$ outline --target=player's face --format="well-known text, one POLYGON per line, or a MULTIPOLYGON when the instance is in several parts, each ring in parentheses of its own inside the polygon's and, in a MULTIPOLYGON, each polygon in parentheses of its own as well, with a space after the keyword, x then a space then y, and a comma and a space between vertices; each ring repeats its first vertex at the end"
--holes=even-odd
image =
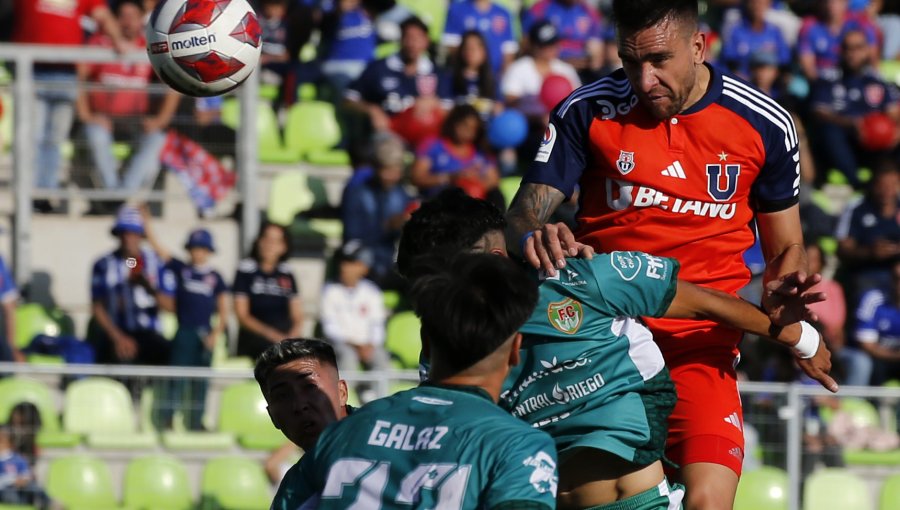
POLYGON ((321 364, 316 359, 299 359, 279 366, 273 371, 267 382, 267 393, 268 411, 273 422, 290 440, 306 451, 313 447, 323 429, 328 425, 345 416, 344 408, 347 398, 347 390, 346 383, 338 378, 337 368, 321 364))
POLYGON ((483 236, 472 246, 471 251, 473 253, 486 253, 498 255, 506 257, 508 254, 506 247, 506 243, 505 234, 501 231, 490 231, 483 236))
POLYGON ((695 87, 698 67, 702 65, 705 46, 705 36, 698 32, 689 33, 690 29, 683 26, 678 20, 665 19, 654 26, 634 32, 618 33, 619 54, 626 74, 640 101, 657 119, 667 119, 684 110, 695 87))

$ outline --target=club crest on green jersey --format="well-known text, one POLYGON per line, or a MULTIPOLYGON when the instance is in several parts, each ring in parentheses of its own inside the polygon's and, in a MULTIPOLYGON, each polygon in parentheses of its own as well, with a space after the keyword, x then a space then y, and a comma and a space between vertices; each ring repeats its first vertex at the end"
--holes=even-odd
POLYGON ((562 301, 549 303, 547 311, 549 321, 554 328, 566 334, 575 334, 581 326, 583 319, 583 309, 581 303, 570 298, 567 298, 562 301))

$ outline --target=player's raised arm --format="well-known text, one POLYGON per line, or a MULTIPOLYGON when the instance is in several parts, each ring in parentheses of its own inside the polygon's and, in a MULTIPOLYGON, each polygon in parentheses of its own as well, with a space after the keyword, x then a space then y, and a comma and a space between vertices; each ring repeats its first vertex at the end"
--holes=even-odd
POLYGON ((806 322, 798 322, 803 318, 807 304, 824 300, 824 295, 820 293, 797 294, 783 301, 782 320, 787 321, 793 320, 792 324, 782 327, 776 324, 758 307, 744 300, 714 289, 698 286, 679 279, 675 296, 663 317, 670 318, 704 319, 714 321, 727 326, 774 340, 778 343, 793 349, 801 368, 811 377, 833 392, 838 391, 838 384, 828 375, 831 368, 830 353, 817 331, 806 322))

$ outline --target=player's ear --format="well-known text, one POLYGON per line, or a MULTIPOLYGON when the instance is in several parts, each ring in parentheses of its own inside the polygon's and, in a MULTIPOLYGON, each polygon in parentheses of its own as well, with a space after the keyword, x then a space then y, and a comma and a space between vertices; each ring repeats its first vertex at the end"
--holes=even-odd
POLYGON ((691 42, 691 46, 694 64, 701 64, 705 61, 707 44, 706 33, 698 29, 692 36, 691 42))
POLYGON ((338 379, 338 391, 339 403, 342 408, 346 406, 348 398, 348 385, 344 379, 338 379))
POLYGON ((522 334, 517 332, 514 336, 512 343, 510 352, 509 357, 509 366, 512 367, 517 366, 520 362, 520 352, 522 341, 522 334))

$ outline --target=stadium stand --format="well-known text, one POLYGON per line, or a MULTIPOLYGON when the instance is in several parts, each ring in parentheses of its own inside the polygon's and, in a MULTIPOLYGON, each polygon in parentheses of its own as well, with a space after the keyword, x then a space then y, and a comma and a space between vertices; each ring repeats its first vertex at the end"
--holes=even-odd
POLYGON ((859 476, 840 468, 827 468, 814 473, 805 481, 803 510, 843 510, 851 508, 855 510, 873 510, 872 497, 865 483, 859 476))
POLYGON ((743 473, 739 483, 734 506, 734 510, 755 510, 759 509, 774 510, 788 510, 788 480, 787 473, 781 469, 770 467, 761 467, 761 468, 743 473))
POLYGON ((193 505, 193 497, 186 469, 176 458, 165 456, 148 456, 136 458, 129 462, 125 472, 123 505, 132 509, 147 509, 190 510, 193 505))

